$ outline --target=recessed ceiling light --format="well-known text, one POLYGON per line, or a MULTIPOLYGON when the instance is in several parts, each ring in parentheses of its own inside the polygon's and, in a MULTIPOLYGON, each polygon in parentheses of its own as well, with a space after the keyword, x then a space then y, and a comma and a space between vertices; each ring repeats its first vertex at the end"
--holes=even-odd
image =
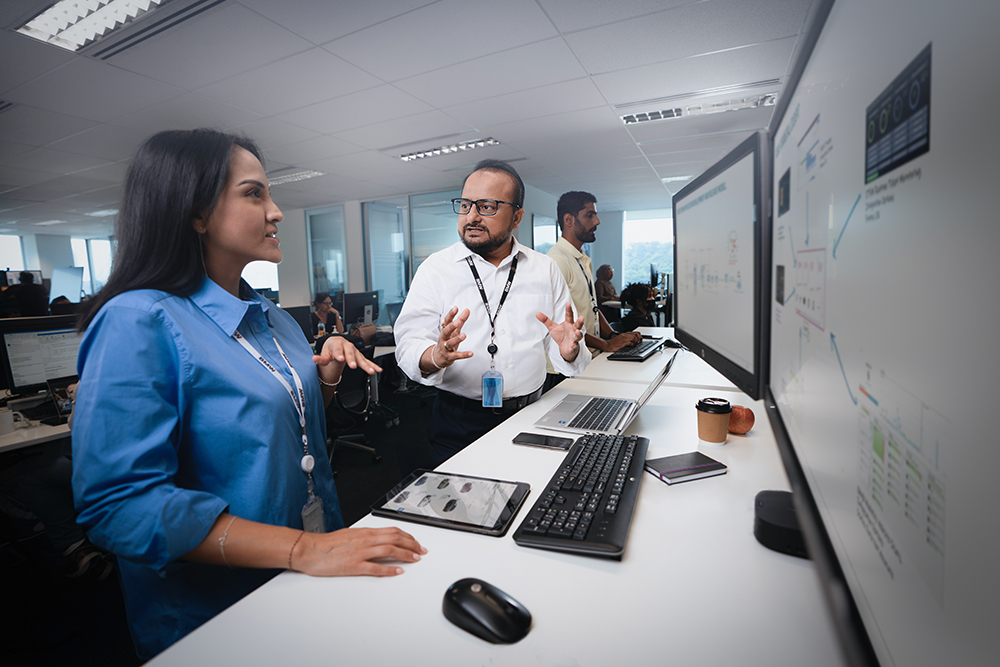
POLYGON ((280 185, 309 179, 325 175, 326 173, 312 170, 302 170, 287 172, 287 170, 278 170, 274 176, 268 173, 268 179, 270 186, 280 185))
POLYGON ((446 146, 432 148, 400 155, 399 158, 404 161, 410 161, 419 159, 481 148, 487 146, 501 145, 499 141, 491 137, 474 140, 453 144, 446 146))
POLYGON ((22 34, 71 51, 76 51, 122 27, 171 0, 61 0, 16 30, 22 34))

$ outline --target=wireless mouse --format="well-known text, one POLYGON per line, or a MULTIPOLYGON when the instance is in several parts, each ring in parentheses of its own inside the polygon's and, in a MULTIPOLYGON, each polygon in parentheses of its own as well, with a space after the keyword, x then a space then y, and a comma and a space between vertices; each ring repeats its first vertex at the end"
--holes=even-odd
POLYGON ((531 625, 531 614, 522 604, 503 591, 488 583, 474 578, 466 578, 453 583, 445 593, 442 605, 443 614, 452 623, 476 636, 493 643, 515 643, 527 635, 531 625))

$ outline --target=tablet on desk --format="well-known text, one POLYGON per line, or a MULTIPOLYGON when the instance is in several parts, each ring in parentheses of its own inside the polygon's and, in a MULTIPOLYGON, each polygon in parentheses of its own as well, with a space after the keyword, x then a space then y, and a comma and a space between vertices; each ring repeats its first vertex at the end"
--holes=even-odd
POLYGON ((416 470, 370 507, 374 515, 499 537, 504 535, 530 491, 530 486, 526 483, 485 478, 438 471, 416 470))

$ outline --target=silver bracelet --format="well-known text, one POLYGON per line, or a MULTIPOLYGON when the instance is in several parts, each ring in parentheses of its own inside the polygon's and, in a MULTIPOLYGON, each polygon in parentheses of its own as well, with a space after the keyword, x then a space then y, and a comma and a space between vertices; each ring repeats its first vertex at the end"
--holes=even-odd
POLYGON ((321 378, 323 377, 319 377, 319 381, 323 386, 330 387, 332 388, 338 386, 342 379, 342 375, 341 378, 336 382, 331 384, 331 383, 326 382, 321 378))
POLYGON ((228 535, 229 530, 237 517, 233 516, 230 521, 222 536, 218 539, 220 551, 223 561, 227 568, 232 569, 232 566, 229 565, 225 555, 224 548, 224 544, 226 539, 228 535))
POLYGON ((445 367, 438 366, 435 361, 434 358, 434 349, 436 345, 431 347, 430 360, 432 364, 435 368, 439 370, 443 370, 444 368, 445 367))

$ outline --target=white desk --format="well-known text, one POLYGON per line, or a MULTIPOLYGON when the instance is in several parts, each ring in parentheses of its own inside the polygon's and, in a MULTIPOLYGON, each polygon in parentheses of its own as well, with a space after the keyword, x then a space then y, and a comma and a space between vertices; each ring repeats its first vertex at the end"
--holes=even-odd
MULTIPOLYGON (((614 382, 635 382, 647 384, 656 376, 673 353, 678 350, 678 355, 671 371, 664 383, 665 385, 701 388, 708 391, 738 391, 735 385, 717 371, 689 351, 665 347, 642 362, 611 361, 607 353, 599 354, 577 378, 614 382)), ((663 336, 673 339, 673 328, 661 327, 641 327, 636 330, 645 335, 663 336)))
POLYGON ((16 429, 11 433, 0 436, 0 452, 10 451, 51 441, 64 437, 68 437, 70 433, 68 425, 51 426, 35 423, 30 426, 22 429, 16 429))
MULTIPOLYGON (((594 665, 842 665, 812 563, 764 549, 753 537, 753 499, 759 489, 788 489, 762 402, 752 403, 742 394, 722 395, 753 408, 759 418, 753 431, 710 453, 730 466, 728 474, 670 487, 645 474, 625 556, 620 562, 524 548, 514 544, 511 535, 526 513, 523 508, 505 538, 493 538, 366 516, 358 526, 403 526, 430 551, 419 564, 405 564, 406 574, 392 578, 316 578, 285 572, 172 647, 151 663, 154 667, 231 664, 240 666, 327 663, 350 665, 594 665), (489 645, 449 623, 441 613, 442 596, 452 582, 471 575, 489 581, 520 600, 534 614, 532 631, 515 645, 489 645)), ((643 384, 570 379, 445 463, 442 470, 529 482, 532 503, 562 460, 563 453, 514 445, 510 441, 568 392, 638 396, 643 384)), ((693 449, 697 440, 694 404, 704 390, 686 387, 661 387, 630 429, 651 438, 651 457, 693 449)))

